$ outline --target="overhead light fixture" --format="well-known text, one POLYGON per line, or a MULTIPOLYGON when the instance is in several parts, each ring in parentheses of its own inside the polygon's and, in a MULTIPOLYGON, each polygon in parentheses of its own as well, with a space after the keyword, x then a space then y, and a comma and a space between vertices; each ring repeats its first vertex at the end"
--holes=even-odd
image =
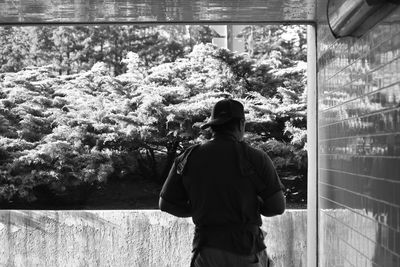
POLYGON ((328 0, 327 9, 327 17, 329 26, 333 34, 336 38, 348 36, 359 37, 361 36, 399 6, 400 0, 328 0))

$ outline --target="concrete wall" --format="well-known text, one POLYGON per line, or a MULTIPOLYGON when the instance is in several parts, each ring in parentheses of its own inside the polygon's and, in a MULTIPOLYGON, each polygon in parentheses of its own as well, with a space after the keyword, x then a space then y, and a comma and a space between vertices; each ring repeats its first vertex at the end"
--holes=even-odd
MULTIPOLYGON (((193 232, 193 225, 190 219, 179 219, 159 211, 29 211, 1 210, 0 215, 0 266, 39 266, 44 267, 69 266, 119 266, 158 267, 169 266, 173 267, 188 266, 191 254, 191 244, 193 232)), ((266 241, 268 253, 276 260, 277 266, 287 267, 294 266, 306 266, 306 210, 289 210, 284 215, 271 218, 264 218, 263 230, 267 232, 266 241)))

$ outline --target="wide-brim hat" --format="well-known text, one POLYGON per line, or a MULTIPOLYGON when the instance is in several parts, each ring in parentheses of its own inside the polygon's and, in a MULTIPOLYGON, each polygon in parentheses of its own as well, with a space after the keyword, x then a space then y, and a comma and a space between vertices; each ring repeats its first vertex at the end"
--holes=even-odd
POLYGON ((214 125, 222 125, 226 123, 227 123, 233 119, 245 119, 244 110, 244 108, 242 104, 238 101, 231 99, 224 99, 219 101, 214 105, 211 116, 208 122, 202 125, 201 128, 204 129, 214 125))

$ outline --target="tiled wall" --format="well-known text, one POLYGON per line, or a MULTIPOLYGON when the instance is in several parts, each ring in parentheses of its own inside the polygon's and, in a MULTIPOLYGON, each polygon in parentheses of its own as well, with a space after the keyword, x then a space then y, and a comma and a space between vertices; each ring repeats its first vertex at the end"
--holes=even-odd
POLYGON ((319 266, 373 266, 396 267, 400 266, 400 18, 400 7, 395 12, 361 38, 346 38, 335 40, 331 35, 328 27, 322 23, 318 25, 318 89, 319 123, 318 127, 319 143, 319 201, 319 266))

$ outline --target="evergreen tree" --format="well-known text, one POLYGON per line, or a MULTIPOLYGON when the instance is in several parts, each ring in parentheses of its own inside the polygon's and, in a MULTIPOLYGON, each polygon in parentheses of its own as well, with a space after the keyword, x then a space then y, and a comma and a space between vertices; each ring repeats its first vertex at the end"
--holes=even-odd
POLYGON ((202 42, 210 42, 213 35, 212 30, 206 26, 188 26, 180 25, 158 26, 130 25, 102 25, 100 26, 66 26, 54 27, 44 26, 19 28, 15 27, 5 27, 0 30, 0 41, 1 47, 0 54, 1 72, 18 71, 30 65, 43 66, 52 64, 54 69, 60 74, 70 74, 89 70, 97 62, 105 62, 115 77, 125 72, 124 66, 121 62, 130 51, 137 53, 142 59, 145 65, 149 67, 166 62, 172 62, 192 49, 193 45, 202 42))
POLYGON ((25 66, 30 64, 29 55, 29 45, 30 41, 28 37, 27 31, 25 28, 11 27, 0 27, 0 72, 14 72, 20 70, 25 66))
MULTIPOLYGON (((207 44, 202 44, 202 32, 195 38, 194 29, 210 33, 205 28, 162 26, 117 26, 93 27, 42 27, 35 30, 28 27, 24 29, 32 44, 27 51, 38 51, 35 57, 16 57, 18 63, 0 75, 0 202, 21 200, 34 201, 43 197, 43 191, 58 197, 71 194, 78 188, 86 188, 111 180, 140 176, 163 182, 175 156, 192 144, 201 142, 210 137, 210 132, 201 130, 200 125, 206 121, 214 104, 221 99, 229 97, 237 99, 244 104, 246 115, 246 140, 271 156, 287 189, 288 199, 305 200, 306 180, 306 128, 305 66, 301 48, 290 48, 302 42, 279 43, 284 31, 271 31, 273 48, 255 45, 253 56, 239 54, 207 44), (54 66, 45 66, 48 60, 55 60, 58 71, 65 75, 55 75, 54 66), (271 59, 256 51, 279 55, 271 59), (32 62, 43 67, 25 67, 26 62, 32 62), (15 73, 10 70, 24 69, 15 73)), ((11 33, 12 29, 4 28, 4 36, 11 33)))

